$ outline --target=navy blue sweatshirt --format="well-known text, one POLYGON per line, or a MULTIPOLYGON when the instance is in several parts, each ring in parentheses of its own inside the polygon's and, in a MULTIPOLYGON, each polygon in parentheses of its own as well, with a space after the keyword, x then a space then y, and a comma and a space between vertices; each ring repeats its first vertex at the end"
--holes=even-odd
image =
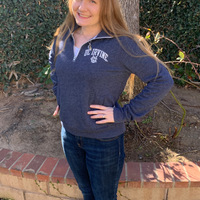
MULTIPOLYGON (((134 120, 143 116, 149 112, 169 91, 173 84, 173 80, 168 71, 163 65, 159 64, 159 70, 154 59, 148 56, 141 56, 146 54, 138 47, 135 41, 125 36, 119 37, 120 41, 126 50, 120 45, 116 38, 111 37, 102 30, 96 38, 89 41, 82 46, 76 58, 75 59, 73 50, 74 42, 73 36, 69 37, 62 53, 58 55, 54 65, 55 47, 55 42, 49 54, 49 62, 52 70, 51 77, 54 84, 53 91, 56 96, 58 105, 60 106, 60 118, 63 123, 65 129, 74 135, 92 138, 107 138, 114 137, 125 132, 125 126, 124 122, 134 120), (117 102, 120 95, 123 91, 127 81, 131 73, 136 74, 141 80, 147 84, 140 94, 123 107, 120 107, 117 102), (92 109, 89 106, 93 104, 106 106, 114 108, 114 123, 96 124, 96 119, 91 119, 87 112, 92 109)), ((65 37, 59 44, 59 50, 62 49, 65 37)))

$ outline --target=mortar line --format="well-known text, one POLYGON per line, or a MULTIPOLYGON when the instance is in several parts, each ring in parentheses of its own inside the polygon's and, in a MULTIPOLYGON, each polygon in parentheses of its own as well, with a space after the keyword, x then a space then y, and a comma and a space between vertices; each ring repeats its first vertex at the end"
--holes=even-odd
POLYGON ((67 176, 69 172, 70 168, 70 166, 69 166, 66 173, 64 177, 64 181, 66 185, 67 180, 67 176))
MULTIPOLYGON (((24 172, 26 168, 33 160, 36 156, 35 154, 33 157, 24 168, 22 171, 22 173, 24 173, 24 172)), ((22 174, 22 175, 23 175, 23 174, 22 174)))
POLYGON ((167 165, 169 169, 170 174, 172 178, 173 184, 173 189, 175 186, 175 179, 172 173, 172 170, 168 163, 167 164, 167 165))
POLYGON ((53 173, 57 166, 59 162, 59 160, 58 160, 51 173, 49 176, 51 181, 52 181, 52 177, 53 173))
POLYGON ((191 186, 191 182, 188 174, 183 163, 181 161, 181 163, 186 174, 186 176, 188 180, 188 186, 189 188, 191 186))
POLYGON ((22 152, 22 155, 11 165, 8 169, 10 172, 11 169, 18 161, 24 154, 22 152))
POLYGON ((140 172, 141 182, 141 188, 143 188, 144 179, 143 175, 142 166, 140 162, 139 164, 140 168, 140 172))
POLYGON ((37 175, 40 170, 44 164, 47 159, 47 156, 46 158, 38 169, 35 173, 35 177, 37 180, 37 175))

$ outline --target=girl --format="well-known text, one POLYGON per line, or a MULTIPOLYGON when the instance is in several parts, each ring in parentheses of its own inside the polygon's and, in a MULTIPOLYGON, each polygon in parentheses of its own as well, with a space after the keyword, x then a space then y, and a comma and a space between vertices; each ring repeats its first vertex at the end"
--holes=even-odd
POLYGON ((60 117, 62 126, 61 135, 63 148, 68 162, 73 172, 85 200, 116 200, 118 183, 123 166, 124 160, 124 145, 123 140, 125 128, 124 122, 134 120, 145 115, 163 98, 173 85, 173 81, 165 65, 153 55, 144 39, 139 36, 130 33, 122 16, 118 0, 68 0, 69 12, 64 22, 56 31, 49 58, 52 72, 51 77, 54 84, 53 90, 56 96, 58 105, 54 113, 55 116, 60 110, 60 117), (127 81, 131 74, 136 74, 143 82, 147 83, 143 91, 123 107, 120 107, 117 101, 125 86, 127 81))

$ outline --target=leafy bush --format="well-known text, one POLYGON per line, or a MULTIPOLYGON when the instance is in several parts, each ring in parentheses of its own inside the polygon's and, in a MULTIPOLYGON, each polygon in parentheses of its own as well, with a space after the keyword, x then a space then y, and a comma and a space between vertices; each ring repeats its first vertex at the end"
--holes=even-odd
MULTIPOLYGON (((194 0, 186 0, 182 1, 170 0, 140 0, 140 18, 141 34, 144 35, 149 31, 143 28, 149 28, 155 32, 159 32, 176 43, 180 48, 184 50, 192 62, 196 63, 200 63, 200 36, 199 32, 200 26, 199 24, 200 20, 200 5, 198 1, 194 0)), ((159 45, 163 47, 162 51, 159 56, 164 61, 172 61, 176 60, 179 55, 179 50, 177 46, 167 40, 164 39, 159 42, 159 45)), ((195 81, 199 81, 198 76, 194 72, 190 64, 176 64, 173 68, 175 75, 180 77, 184 79, 187 79, 195 81)), ((198 73, 200 70, 198 67, 198 73)))
POLYGON ((10 79, 19 78, 21 74, 32 76, 36 77, 43 68, 43 67, 48 65, 48 53, 47 46, 49 46, 56 28, 60 25, 66 15, 67 9, 66 2, 62 0, 11 0, 7 1, 5 0, 1 6, 0 13, 0 19, 3 29, 0 29, 0 42, 1 56, 0 60, 1 64, 0 73, 0 82, 3 82, 4 84, 8 83, 10 79))

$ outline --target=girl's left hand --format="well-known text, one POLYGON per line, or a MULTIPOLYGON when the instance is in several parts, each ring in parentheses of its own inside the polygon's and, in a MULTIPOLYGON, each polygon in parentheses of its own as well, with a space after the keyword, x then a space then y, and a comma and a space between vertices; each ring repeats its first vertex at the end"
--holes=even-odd
POLYGON ((91 119, 96 119, 105 118, 102 120, 96 121, 96 124, 112 123, 114 123, 114 116, 113 109, 112 107, 108 107, 100 105, 90 105, 90 108, 97 109, 99 110, 96 110, 88 111, 87 114, 91 115, 91 119))

